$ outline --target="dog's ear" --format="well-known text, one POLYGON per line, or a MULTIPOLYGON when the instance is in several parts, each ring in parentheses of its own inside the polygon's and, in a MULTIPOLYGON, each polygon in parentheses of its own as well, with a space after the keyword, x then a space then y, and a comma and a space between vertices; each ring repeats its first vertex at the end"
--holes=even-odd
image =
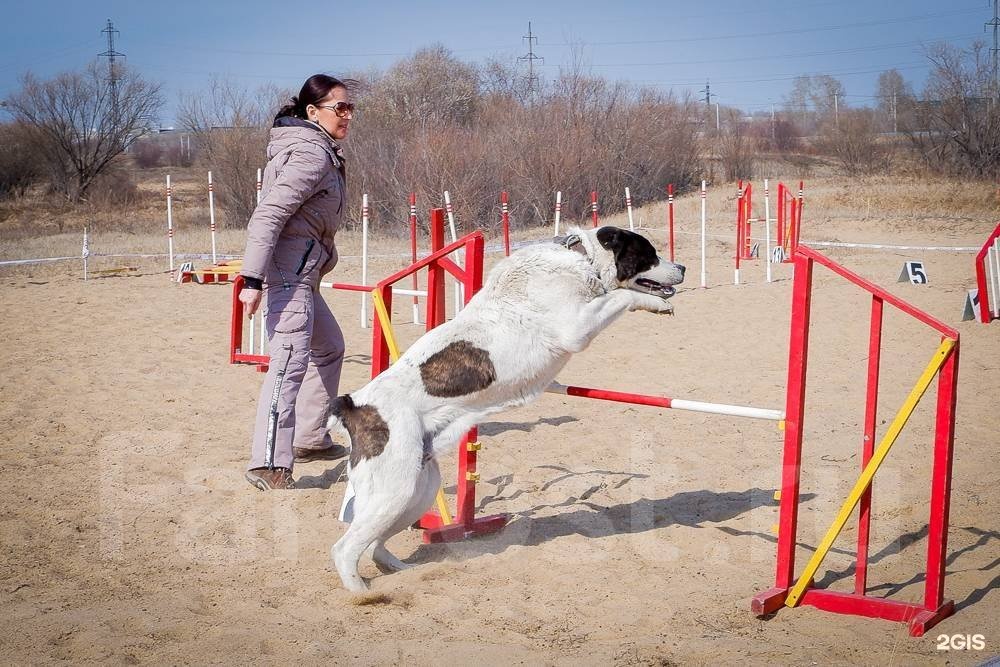
POLYGON ((603 227, 597 230, 596 238, 603 247, 614 254, 618 280, 623 282, 648 269, 655 264, 656 258, 655 248, 642 236, 613 227, 603 227))

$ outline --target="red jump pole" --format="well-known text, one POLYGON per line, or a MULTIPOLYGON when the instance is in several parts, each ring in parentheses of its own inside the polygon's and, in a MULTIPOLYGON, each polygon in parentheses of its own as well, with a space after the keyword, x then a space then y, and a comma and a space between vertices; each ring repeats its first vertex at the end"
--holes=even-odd
POLYGON ((598 215, 597 191, 591 191, 591 207, 593 226, 594 228, 598 227, 599 222, 598 215))
POLYGON ((509 222, 508 201, 508 193, 502 190, 501 197, 502 223, 505 251, 505 256, 510 256, 509 222))

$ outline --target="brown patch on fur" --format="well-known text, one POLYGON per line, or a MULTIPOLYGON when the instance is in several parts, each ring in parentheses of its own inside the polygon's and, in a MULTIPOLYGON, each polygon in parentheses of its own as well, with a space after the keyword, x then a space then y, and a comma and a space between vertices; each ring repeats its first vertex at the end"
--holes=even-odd
POLYGON ((467 341, 460 340, 453 343, 432 355, 420 365, 420 373, 425 389, 429 395, 440 397, 457 397, 483 390, 492 384, 496 379, 496 372, 488 352, 467 341))
POLYGON ((349 394, 336 398, 330 411, 339 417, 351 437, 350 463, 353 468, 363 459, 374 458, 383 452, 389 438, 389 431, 388 426, 375 407, 367 405, 355 406, 349 394))

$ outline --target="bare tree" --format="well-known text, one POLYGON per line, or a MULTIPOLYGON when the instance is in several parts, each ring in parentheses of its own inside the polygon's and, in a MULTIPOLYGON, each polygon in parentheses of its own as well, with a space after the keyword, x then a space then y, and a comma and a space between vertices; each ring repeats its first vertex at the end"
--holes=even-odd
POLYGON ((122 67, 117 71, 117 85, 113 91, 103 70, 93 62, 84 71, 63 73, 48 81, 41 80, 30 73, 23 75, 21 89, 7 98, 6 105, 15 119, 31 129, 33 140, 46 159, 48 176, 54 189, 71 201, 79 201, 98 176, 137 139, 153 126, 163 102, 160 83, 146 82, 135 70, 122 67))
POLYGON ((898 131, 899 109, 912 106, 913 90, 896 68, 880 73, 877 84, 876 98, 880 124, 884 128, 893 132, 898 131))
POLYGON ((33 142, 30 129, 21 123, 13 122, 0 125, 0 145, 4 149, 0 153, 0 200, 21 195, 44 175, 44 165, 33 142))
POLYGON ((799 76, 794 79, 792 89, 786 99, 785 106, 798 126, 809 132, 815 131, 819 124, 831 120, 835 122, 839 111, 842 107, 845 90, 843 84, 835 78, 825 74, 799 76))
POLYGON ((876 110, 868 109, 850 109, 841 111, 839 125, 827 125, 824 129, 824 134, 817 143, 817 147, 821 152, 834 158, 848 175, 861 175, 887 171, 890 165, 890 145, 880 139, 877 126, 876 110))
POLYGON ((991 177, 1000 173, 1000 103, 993 88, 992 62, 984 43, 978 42, 968 50, 960 50, 948 45, 937 45, 927 54, 933 64, 921 101, 913 102, 912 109, 907 109, 905 126, 901 127, 906 133, 917 156, 933 169, 947 173, 991 177))
POLYGON ((236 227, 245 226, 256 205, 255 195, 256 169, 263 166, 266 161, 265 151, 271 119, 288 93, 268 86, 253 92, 241 87, 229 80, 213 79, 206 95, 184 95, 179 106, 178 123, 195 134, 206 165, 213 173, 213 179, 217 186, 218 200, 227 226, 236 227))

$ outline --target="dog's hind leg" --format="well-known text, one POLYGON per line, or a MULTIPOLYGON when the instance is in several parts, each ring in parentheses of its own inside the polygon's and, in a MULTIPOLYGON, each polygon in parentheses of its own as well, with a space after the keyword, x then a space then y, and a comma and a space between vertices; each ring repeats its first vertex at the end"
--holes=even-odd
POLYGON ((421 518, 428 509, 432 506, 441 483, 441 479, 438 465, 435 459, 430 458, 423 465, 413 496, 408 503, 406 511, 384 536, 375 541, 369 551, 372 558, 379 570, 385 573, 396 572, 413 566, 405 563, 392 554, 385 546, 385 542, 394 535, 409 527, 421 518))

